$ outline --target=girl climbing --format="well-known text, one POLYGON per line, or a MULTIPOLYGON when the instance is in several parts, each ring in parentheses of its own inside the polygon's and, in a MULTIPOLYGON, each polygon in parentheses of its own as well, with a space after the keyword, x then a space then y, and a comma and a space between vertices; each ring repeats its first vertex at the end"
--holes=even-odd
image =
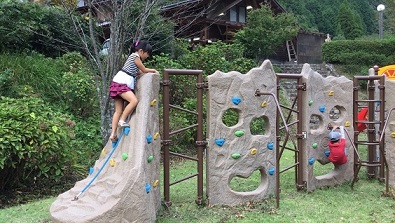
POLYGON ((126 120, 131 113, 133 112, 137 105, 138 101, 135 95, 134 91, 136 84, 136 76, 145 73, 159 73, 155 69, 147 68, 141 63, 150 56, 152 52, 152 47, 147 41, 141 40, 143 41, 137 41, 131 46, 130 50, 130 54, 124 65, 120 71, 115 75, 110 85, 109 89, 110 93, 110 97, 114 99, 114 103, 115 109, 112 120, 112 131, 110 137, 111 142, 117 141, 117 137, 116 133, 118 125, 121 127, 125 127, 129 126, 126 120), (128 103, 124 108, 124 102, 128 103))
POLYGON ((330 151, 329 158, 328 156, 329 161, 336 165, 341 165, 347 162, 347 156, 345 150, 345 144, 346 144, 344 131, 344 127, 343 126, 337 127, 335 125, 329 134, 329 140, 328 144, 330 151))

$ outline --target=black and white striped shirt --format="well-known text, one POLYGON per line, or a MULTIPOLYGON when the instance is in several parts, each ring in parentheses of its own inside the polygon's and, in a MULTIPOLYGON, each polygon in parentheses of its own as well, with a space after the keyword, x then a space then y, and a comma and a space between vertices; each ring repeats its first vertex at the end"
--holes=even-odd
POLYGON ((128 58, 125 63, 122 69, 122 71, 126 73, 131 76, 136 77, 139 70, 139 69, 135 63, 134 61, 136 57, 141 57, 136 53, 132 53, 128 58))

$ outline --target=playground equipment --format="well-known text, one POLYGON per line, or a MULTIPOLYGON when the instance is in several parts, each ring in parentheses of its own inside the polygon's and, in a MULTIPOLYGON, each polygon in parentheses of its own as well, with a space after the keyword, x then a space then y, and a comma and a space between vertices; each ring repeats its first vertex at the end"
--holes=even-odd
POLYGON ((270 61, 264 61, 262 65, 244 74, 235 71, 227 73, 217 72, 207 77, 207 83, 203 82, 202 70, 183 70, 165 69, 163 73, 163 130, 161 142, 159 136, 159 122, 157 101, 159 88, 159 75, 143 75, 138 84, 139 105, 131 120, 130 132, 123 132, 119 142, 114 145, 108 142, 100 158, 86 179, 76 183, 75 187, 61 195, 51 206, 51 218, 55 222, 154 222, 161 202, 159 187, 159 161, 160 143, 162 144, 164 172, 164 203, 167 208, 171 206, 170 186, 197 177, 197 204, 228 205, 235 205, 251 201, 259 201, 274 194, 278 208, 280 203, 280 174, 295 168, 295 185, 297 190, 313 191, 318 188, 337 185, 352 180, 352 187, 357 182, 360 166, 367 166, 369 177, 386 181, 386 191, 390 185, 395 185, 392 168, 395 164, 395 157, 383 148, 395 143, 395 123, 390 120, 392 109, 385 114, 385 107, 395 108, 395 101, 385 100, 384 85, 395 91, 395 83, 376 75, 357 77, 352 81, 344 77, 330 77, 324 78, 305 64, 300 74, 275 74, 270 61), (333 170, 323 175, 316 175, 314 171, 316 165, 333 165, 328 162, 327 135, 330 124, 345 126, 347 135, 346 149, 349 162, 339 166, 333 166, 333 170), (191 75, 196 77, 197 101, 197 112, 191 111, 170 104, 170 75, 191 75), (171 136, 191 128, 198 128, 195 144, 197 151, 197 158, 170 152, 171 136), (170 183, 170 155, 197 161, 197 173, 170 183), (172 132, 169 123, 169 108, 181 110, 196 115, 198 123, 172 132), (257 188, 246 192, 233 191, 229 185, 233 178, 238 177, 247 178, 257 171, 260 175, 260 182, 257 188), (294 83, 295 96, 291 98, 289 106, 280 104, 278 99, 281 89, 281 85, 284 79, 294 83), (369 99, 358 99, 359 79, 368 80, 369 99), (292 165, 282 168, 279 163, 285 150, 293 151, 295 159, 292 165), (208 89, 207 102, 207 141, 203 133, 203 92, 208 89), (223 115, 231 109, 238 115, 238 122, 234 125, 228 126, 223 120, 223 115), (365 125, 368 139, 364 141, 360 139, 358 124, 365 125), (203 178, 204 152, 206 152, 206 198, 204 195, 203 178), (251 130, 252 123, 257 120, 262 123, 262 131, 257 133, 251 130), (368 158, 365 162, 358 151, 367 148, 368 158), (369 110, 364 114, 358 115, 361 109, 369 110), (386 133, 392 137, 384 137, 386 133))

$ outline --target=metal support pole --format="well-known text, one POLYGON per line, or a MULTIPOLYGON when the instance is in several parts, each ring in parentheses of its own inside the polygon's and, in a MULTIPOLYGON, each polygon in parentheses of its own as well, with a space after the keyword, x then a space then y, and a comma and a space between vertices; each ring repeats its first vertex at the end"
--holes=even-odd
POLYGON ((169 120, 170 100, 169 98, 170 86, 169 87, 170 82, 169 73, 165 70, 163 73, 163 129, 162 141, 166 143, 163 143, 163 154, 164 176, 164 201, 166 206, 169 207, 171 206, 170 197, 170 153, 169 148, 170 136, 169 132, 170 132, 169 120))

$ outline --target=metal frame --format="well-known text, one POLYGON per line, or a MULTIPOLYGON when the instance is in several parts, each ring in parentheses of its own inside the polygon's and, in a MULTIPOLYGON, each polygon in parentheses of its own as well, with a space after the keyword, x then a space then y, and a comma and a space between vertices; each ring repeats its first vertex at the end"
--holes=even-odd
POLYGON ((368 178, 372 179, 376 177, 377 168, 379 168, 379 181, 386 181, 386 190, 388 193, 388 164, 385 155, 384 131, 389 115, 387 116, 387 120, 385 120, 385 76, 377 76, 378 67, 375 67, 375 76, 354 76, 353 85, 353 99, 354 133, 354 142, 355 146, 354 153, 354 178, 351 184, 352 189, 357 180, 359 171, 362 166, 367 166, 368 170, 368 178), (359 100, 358 93, 360 80, 368 80, 368 100, 359 100), (358 138, 359 133, 357 127, 358 123, 362 123, 367 124, 367 129, 368 137, 367 141, 360 141, 358 138), (358 145, 368 145, 368 155, 367 160, 362 160, 362 159, 358 151, 358 145), (362 121, 358 120, 358 116, 359 108, 368 108, 368 121, 362 121), (378 81, 378 89, 380 90, 379 99, 375 99, 375 81, 378 81), (375 103, 379 103, 379 120, 375 120, 375 103), (379 148, 380 156, 378 161, 375 161, 377 145, 379 148), (379 125, 378 133, 380 136, 377 141, 377 138, 375 125, 379 125), (358 103, 367 103, 367 105, 361 105, 358 103))
POLYGON ((164 69, 163 74, 163 79, 162 83, 163 89, 163 124, 162 145, 164 172, 164 202, 167 207, 171 207, 170 194, 170 186, 192 178, 197 176, 197 196, 196 203, 200 205, 204 204, 203 193, 203 160, 204 150, 207 143, 204 139, 203 130, 203 91, 206 86, 203 82, 203 74, 202 70, 191 70, 169 69, 164 69), (197 77, 196 83, 197 93, 197 112, 187 110, 170 104, 170 75, 192 75, 197 77), (195 145, 197 149, 197 158, 188 156, 181 154, 170 152, 170 147, 171 141, 170 136, 195 127, 197 128, 197 133, 195 145), (192 160, 197 162, 197 173, 178 180, 174 182, 170 183, 170 155, 172 155, 192 160), (176 109, 193 114, 197 115, 197 124, 192 125, 181 129, 170 132, 169 115, 170 108, 176 109))

